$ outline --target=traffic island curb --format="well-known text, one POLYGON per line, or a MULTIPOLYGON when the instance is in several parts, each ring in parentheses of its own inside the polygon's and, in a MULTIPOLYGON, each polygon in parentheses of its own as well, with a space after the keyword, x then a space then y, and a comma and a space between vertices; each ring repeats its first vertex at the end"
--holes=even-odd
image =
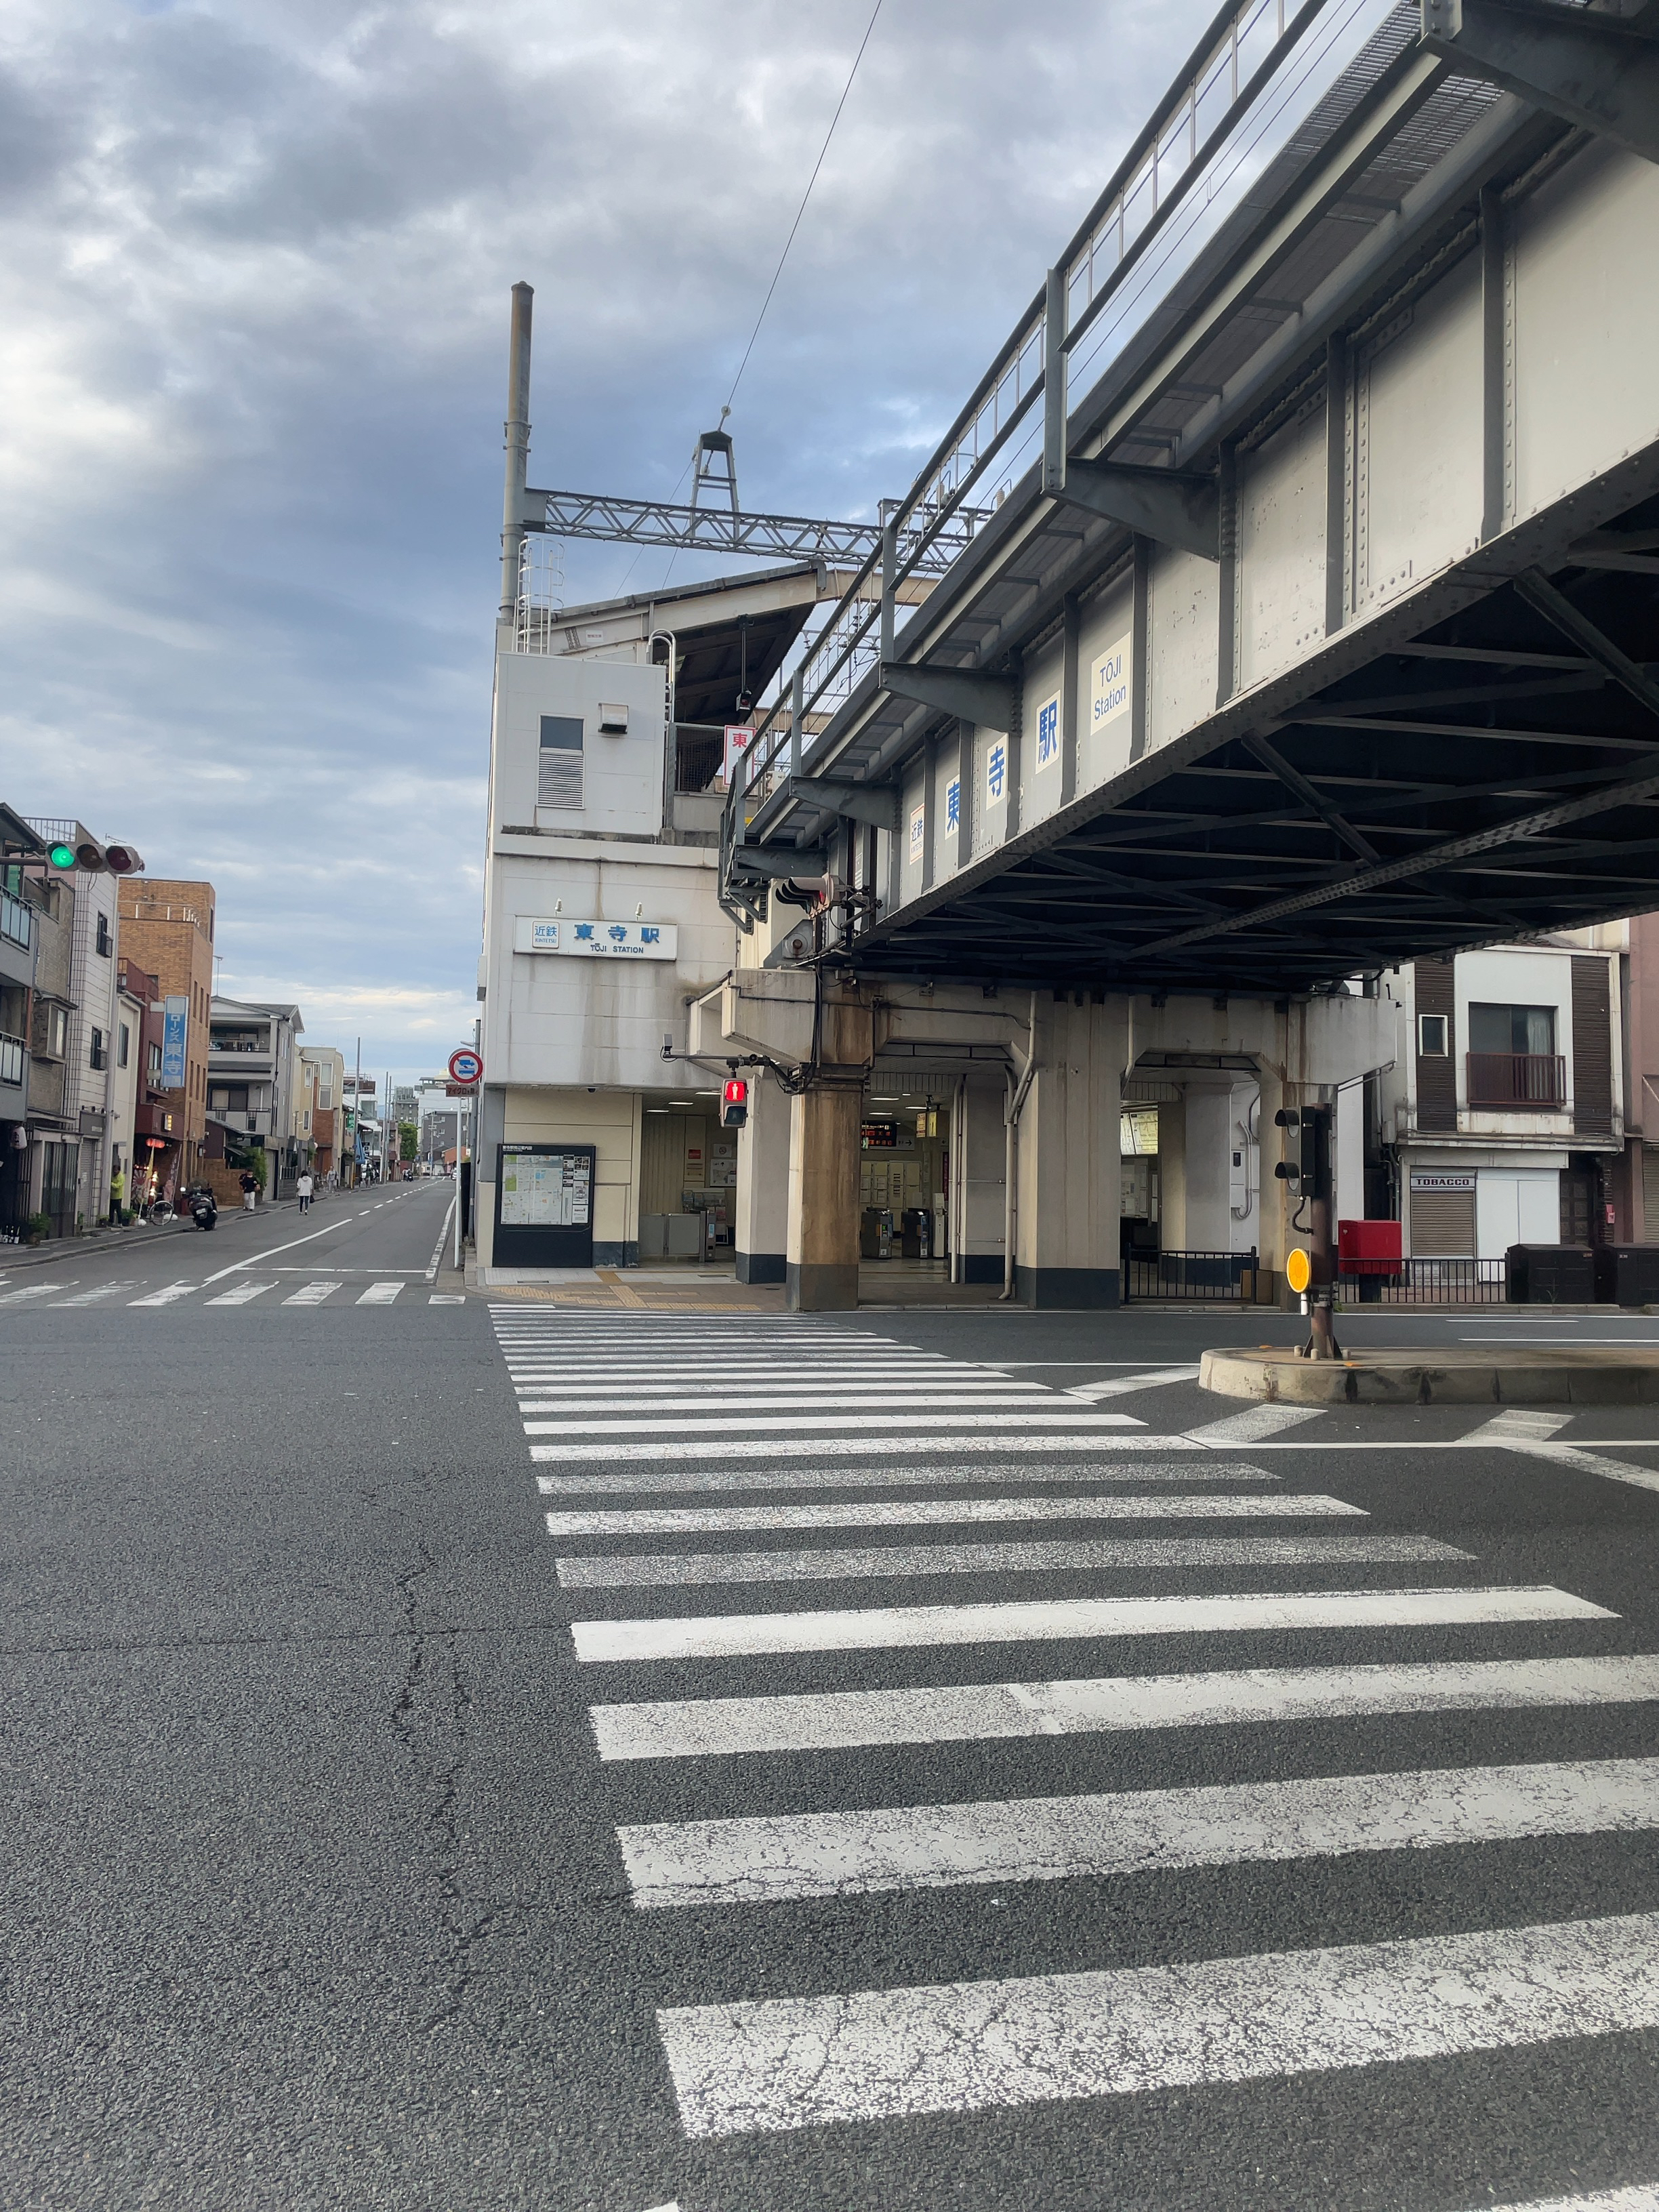
POLYGON ((1200 1386, 1221 1395, 1271 1402, 1316 1405, 1410 1404, 1629 1405, 1659 1403, 1659 1347, 1603 1348, 1528 1347, 1524 1358, 1455 1348, 1389 1349, 1341 1361, 1308 1361, 1285 1347, 1215 1348, 1200 1355, 1200 1386))

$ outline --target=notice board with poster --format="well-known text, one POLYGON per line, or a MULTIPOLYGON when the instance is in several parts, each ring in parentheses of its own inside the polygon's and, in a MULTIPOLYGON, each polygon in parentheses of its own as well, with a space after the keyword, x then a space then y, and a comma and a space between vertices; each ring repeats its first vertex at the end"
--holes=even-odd
POLYGON ((597 1150, 590 1145, 503 1143, 499 1146, 493 1264, 517 1267, 592 1267, 597 1150))

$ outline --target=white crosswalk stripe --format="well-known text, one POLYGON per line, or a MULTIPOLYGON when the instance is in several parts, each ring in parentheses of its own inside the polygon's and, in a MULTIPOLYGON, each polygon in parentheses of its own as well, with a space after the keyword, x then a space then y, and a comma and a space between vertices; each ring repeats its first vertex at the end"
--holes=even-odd
POLYGON ((21 1304, 49 1295, 67 1286, 62 1284, 40 1284, 19 1286, 0 1291, 0 1305, 21 1304))
POLYGON ((663 2010, 658 2019, 687 2135, 695 2137, 1111 2095, 1445 2057, 1659 2027, 1659 1913, 1133 1969, 1086 1972, 663 2010))
POLYGON ((136 1308, 159 1308, 172 1304, 192 1295, 202 1285, 193 1281, 178 1281, 155 1292, 130 1302, 130 1305, 136 1308))
POLYGON ((788 1900, 891 1890, 1119 1875, 1171 1869, 1614 1832, 1636 1833, 1659 1828, 1659 1759, 1637 1759, 1322 1778, 1306 1780, 642 1826, 619 1829, 618 1841, 636 1904, 653 1908, 788 1900))
POLYGON ((319 1279, 309 1282, 289 1295, 283 1303, 285 1306, 307 1306, 321 1304, 341 1285, 335 1279, 319 1279))
POLYGON ((629 1554, 558 1559, 556 1568, 561 1584, 574 1589, 647 1587, 795 1579, 858 1579, 939 1574, 1174 1569, 1234 1566, 1248 1568, 1374 1564, 1470 1563, 1472 1554, 1428 1538, 1370 1534, 1359 1536, 1155 1538, 939 1545, 899 1545, 849 1549, 800 1549, 708 1553, 629 1554))
POLYGON ((1358 1716, 1620 1705, 1659 1701, 1659 1656, 1222 1670, 1132 1677, 978 1683, 968 1687, 884 1689, 643 1701, 594 1706, 591 1714, 602 1759, 693 1758, 1261 1723, 1358 1716))
POLYGON ((250 1281, 239 1284, 229 1290, 204 1302, 210 1307, 239 1306, 251 1303, 266 1291, 279 1287, 275 1281, 250 1281))
POLYGON ((364 1291, 355 1303, 360 1305, 385 1305, 395 1302, 404 1285, 401 1282, 385 1281, 375 1283, 364 1291))
MULTIPOLYGON (((1251 1404, 1164 1435, 1100 1403, 1195 1381, 1190 1366, 1136 1368, 1066 1389, 832 1322, 495 1312, 492 1319, 513 1385, 560 1587, 571 1594, 570 1648, 599 1693, 588 1709, 599 1759, 635 1770, 617 1850, 637 1910, 763 1913, 884 1893, 1158 1876, 1192 1883, 1224 1867, 1410 1852, 1436 1869, 1450 1856, 1520 1843, 1558 1848, 1659 1828, 1659 1758, 1480 1755, 1481 1717, 1626 1712, 1659 1705, 1659 1656, 1615 1650, 1619 1616, 1583 1591, 1486 1577, 1476 1555, 1239 1457, 1293 1431, 1316 1443, 1319 1408, 1251 1404), (1060 1739, 1133 1735, 1156 1761, 1160 1733, 1200 1730, 1236 1748, 1223 1781, 987 1796, 983 1746, 1018 1745, 1017 1774, 1065 1778, 1060 1739), (1379 1771, 1335 1753, 1334 1772, 1249 1770, 1287 1727, 1320 1745, 1377 1717, 1407 1728, 1468 1715, 1468 1758, 1379 1771), (1167 1672, 1018 1676, 1019 1654, 1152 1636, 1170 1651, 1167 1672), (854 1753, 920 1750, 936 1802, 872 1801, 854 1753), (894 1603, 817 1606, 792 1583, 902 1582, 894 1603), (1200 1666, 1216 1638, 1267 1638, 1266 1665, 1200 1666), (649 1802, 660 1761, 677 1762, 662 1819, 649 1802), (992 1595, 951 1600, 964 1575, 1003 1578, 992 1595), (732 1611, 721 1591, 747 1583, 765 1611, 732 1611)), ((657 2023, 688 2137, 979 2112, 1470 2053, 1659 2027, 1659 1914, 1528 1925, 1497 1887, 1486 1927, 1310 1946, 1298 1950, 983 1978, 970 1948, 953 1979, 837 1978, 838 1935, 813 1952, 803 1994, 665 2003, 657 2023)), ((1514 1421, 1484 1442, 1574 1460, 1540 1425, 1514 1421)), ((1617 2191, 1570 2212, 1647 2212, 1617 2191)))
POLYGON ((69 1297, 54 1300, 53 1310, 90 1306, 119 1296, 123 1292, 136 1286, 130 1281, 107 1283, 82 1290, 69 1297))

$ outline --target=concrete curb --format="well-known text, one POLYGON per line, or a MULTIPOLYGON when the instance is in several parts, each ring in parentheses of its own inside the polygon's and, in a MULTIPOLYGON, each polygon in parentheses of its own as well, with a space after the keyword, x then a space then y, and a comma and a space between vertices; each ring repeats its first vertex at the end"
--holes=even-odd
POLYGON ((1524 1358, 1492 1352, 1464 1352, 1461 1348, 1392 1350, 1338 1362, 1307 1362, 1286 1349, 1215 1349, 1201 1354, 1200 1386, 1223 1395, 1272 1402, 1317 1405, 1388 1404, 1626 1405, 1659 1403, 1659 1347, 1606 1348, 1528 1347, 1524 1358))

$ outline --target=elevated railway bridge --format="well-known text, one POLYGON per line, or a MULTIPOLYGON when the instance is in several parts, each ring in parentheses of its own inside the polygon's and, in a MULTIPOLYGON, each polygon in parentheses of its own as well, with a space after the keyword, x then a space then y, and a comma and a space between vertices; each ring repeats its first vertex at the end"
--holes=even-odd
MULTIPOLYGON (((722 835, 721 898, 740 928, 738 969, 693 1026, 710 1054, 750 1047, 811 1071, 794 1136, 817 1157, 847 1149, 854 1072, 928 1058, 969 1081, 980 1046, 1002 1063, 1007 1146, 1002 1261, 1022 1296, 1113 1297, 1117 1276, 1115 1157, 1091 1198, 1078 1165, 1129 1069, 1243 1066, 1261 1072, 1263 1108, 1343 1082, 1392 1035, 1342 985, 1477 945, 1565 931, 1659 904, 1659 5, 1568 5, 1566 0, 1246 0, 1218 16, 870 552, 734 777, 722 835), (968 501, 993 508, 914 609, 899 592, 968 501)), ((789 1278, 846 1293, 847 1222, 817 1243, 794 1206, 789 1278)), ((1261 1200, 1266 1265, 1293 1235, 1267 1167, 1261 1200)))

